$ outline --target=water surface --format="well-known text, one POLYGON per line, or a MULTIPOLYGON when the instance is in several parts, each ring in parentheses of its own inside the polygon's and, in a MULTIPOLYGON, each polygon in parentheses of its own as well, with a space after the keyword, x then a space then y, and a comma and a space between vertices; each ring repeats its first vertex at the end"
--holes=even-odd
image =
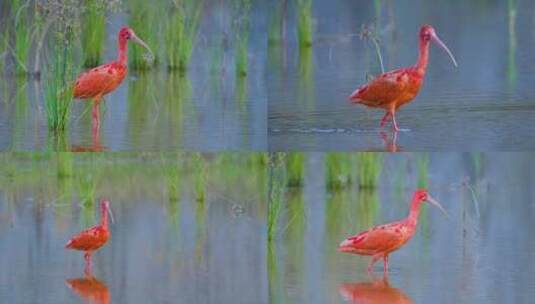
POLYGON ((430 154, 428 165, 422 165, 426 156, 421 154, 385 155, 379 186, 376 190, 359 189, 355 181, 349 186, 339 190, 328 189, 326 155, 318 153, 305 153, 303 187, 287 187, 277 240, 268 252, 268 272, 271 303, 530 303, 535 295, 535 269, 532 262, 535 243, 530 231, 535 217, 534 191, 532 186, 535 176, 535 169, 530 154, 430 154), (438 209, 423 205, 416 234, 405 246, 390 255, 389 286, 382 281, 382 262, 377 263, 375 269, 376 278, 370 278, 365 271, 370 258, 337 252, 336 248, 342 240, 374 225, 401 219, 407 215, 409 201, 413 191, 420 183, 427 184, 430 192, 448 210, 449 218, 444 217, 438 209))
MULTIPOLYGON (((265 263, 265 206, 262 169, 242 161, 229 162, 220 156, 205 157, 203 165, 191 163, 185 158, 175 162, 179 175, 170 178, 169 168, 163 168, 159 156, 144 155, 131 158, 127 156, 63 160, 58 162, 53 158, 46 161, 20 161, 19 156, 7 159, 20 169, 1 176, 0 207, 0 301, 4 303, 87 303, 91 299, 96 303, 157 303, 267 303, 265 263), (83 271, 83 253, 63 248, 70 237, 99 220, 94 207, 83 200, 84 190, 92 187, 95 198, 108 197, 114 212, 115 224, 110 225, 112 235, 110 241, 93 255, 93 278, 86 278, 83 271), (205 177, 199 177, 197 168, 201 166, 206 173, 205 177), (75 167, 70 176, 64 168, 75 167), (241 170, 227 169, 226 163, 241 170)), ((242 155, 242 159, 248 159, 249 155, 242 155)))
MULTIPOLYGON (((312 48, 299 49, 296 40, 294 10, 287 12, 288 26, 287 43, 271 45, 268 52, 267 88, 268 92, 268 141, 270 150, 309 150, 313 151, 348 150, 462 151, 525 151, 535 148, 535 141, 531 135, 535 130, 532 118, 535 114, 535 95, 533 70, 535 39, 533 28, 534 1, 349 1, 345 0, 325 1, 314 1, 312 13, 315 19, 315 38, 312 48), (430 60, 422 89, 413 102, 401 108, 397 114, 397 121, 402 131, 398 133, 395 150, 382 136, 379 126, 383 111, 350 104, 347 98, 356 88, 366 82, 366 76, 381 73, 373 44, 368 40, 361 40, 358 35, 363 25, 375 27, 386 71, 415 64, 417 56, 417 34, 421 24, 431 24, 456 57, 460 67, 455 69, 444 51, 432 44, 430 51, 430 60)), ((393 137, 387 127, 388 137, 393 137)))

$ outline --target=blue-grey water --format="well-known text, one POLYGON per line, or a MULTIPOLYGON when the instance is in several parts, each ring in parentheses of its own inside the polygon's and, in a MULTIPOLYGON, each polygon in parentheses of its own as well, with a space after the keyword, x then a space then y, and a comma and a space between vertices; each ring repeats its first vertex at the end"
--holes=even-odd
POLYGON ((301 50, 297 43, 296 19, 293 7, 289 8, 287 14, 287 42, 269 46, 267 77, 268 103, 268 145, 271 150, 341 151, 345 150, 464 151, 526 151, 535 148, 533 116, 535 115, 534 60, 535 37, 532 29, 535 3, 529 0, 507 1, 381 1, 313 0, 312 14, 315 21, 313 47, 301 50), (373 42, 357 36, 363 25, 374 26, 386 70, 414 65, 417 57, 418 47, 417 33, 422 24, 431 24, 456 57, 460 67, 455 69, 445 52, 433 44, 430 49, 430 60, 422 89, 417 97, 398 111, 397 120, 402 131, 398 133, 397 140, 392 146, 390 128, 386 128, 388 139, 384 140, 378 125, 384 111, 348 103, 347 97, 358 87, 366 82, 366 76, 381 73, 373 42))

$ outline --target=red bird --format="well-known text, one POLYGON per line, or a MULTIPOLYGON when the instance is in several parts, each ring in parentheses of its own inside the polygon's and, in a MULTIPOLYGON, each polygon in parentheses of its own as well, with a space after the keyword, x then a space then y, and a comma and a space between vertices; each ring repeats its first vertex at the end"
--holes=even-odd
POLYGON ((145 42, 136 36, 133 30, 127 27, 123 27, 119 32, 118 37, 118 57, 116 61, 98 66, 80 75, 76 81, 73 94, 74 98, 83 99, 93 99, 93 120, 95 125, 99 126, 99 104, 103 96, 114 90, 121 84, 125 77, 127 72, 127 41, 131 40, 145 48, 151 55, 152 52, 145 42))
POLYGON ((426 190, 421 189, 414 192, 408 217, 402 220, 382 225, 376 226, 355 236, 349 237, 340 244, 338 248, 339 252, 344 252, 362 255, 373 256, 368 268, 368 272, 372 273, 373 266, 378 260, 382 258, 384 263, 384 274, 387 275, 388 271, 388 255, 401 247, 410 240, 415 233, 421 204, 426 201, 436 206, 447 215, 446 211, 442 207, 439 203, 430 196, 426 190))
POLYGON ((94 251, 95 251, 101 247, 107 242, 111 235, 108 225, 108 213, 113 221, 113 216, 109 205, 109 201, 103 199, 100 204, 101 214, 100 224, 91 228, 84 230, 70 239, 64 248, 85 251, 84 259, 85 259, 85 272, 89 277, 91 274, 91 257, 94 251))
POLYGON ((399 131, 395 117, 395 113, 398 108, 414 99, 420 89, 428 62, 429 42, 433 41, 445 50, 457 68, 457 64, 452 54, 445 44, 439 39, 434 29, 429 25, 425 25, 421 27, 419 35, 419 57, 415 65, 410 67, 390 71, 380 75, 366 84, 354 91, 349 98, 352 103, 359 103, 374 108, 383 108, 386 112, 381 120, 380 124, 382 128, 391 117, 392 120, 392 126, 395 131, 399 131))

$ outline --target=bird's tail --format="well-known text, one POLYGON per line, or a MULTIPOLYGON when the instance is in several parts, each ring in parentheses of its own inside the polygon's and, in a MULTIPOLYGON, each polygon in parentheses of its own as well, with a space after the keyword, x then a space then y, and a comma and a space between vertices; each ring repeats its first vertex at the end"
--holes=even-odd
POLYGON ((360 87, 353 92, 348 98, 348 100, 352 103, 360 103, 361 101, 361 95, 367 88, 367 86, 362 86, 364 87, 360 87))

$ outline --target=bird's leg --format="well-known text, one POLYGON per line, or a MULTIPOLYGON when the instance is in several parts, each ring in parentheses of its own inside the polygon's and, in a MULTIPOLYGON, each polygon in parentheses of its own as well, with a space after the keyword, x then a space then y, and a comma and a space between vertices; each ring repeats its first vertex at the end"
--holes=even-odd
POLYGON ((91 270, 91 259, 92 253, 91 251, 87 251, 84 255, 85 263, 84 272, 86 275, 87 276, 91 276, 92 271, 91 270))
POLYGON ((384 255, 383 259, 384 265, 384 276, 387 277, 388 277, 388 255, 384 255))
POLYGON ((100 101, 100 97, 99 99, 98 97, 94 99, 92 110, 93 126, 93 130, 98 132, 100 125, 100 107, 99 109, 100 101))
POLYGON ((392 127, 395 132, 398 132, 399 130, 399 128, 398 128, 395 116, 395 112, 393 110, 392 112, 392 127))
POLYGON ((387 111, 381 120, 380 125, 381 128, 383 128, 386 124, 391 115, 391 112, 387 111))
POLYGON ((380 258, 380 256, 373 256, 372 259, 369 264, 367 270, 369 275, 370 273, 370 276, 373 272, 373 266, 380 258))

